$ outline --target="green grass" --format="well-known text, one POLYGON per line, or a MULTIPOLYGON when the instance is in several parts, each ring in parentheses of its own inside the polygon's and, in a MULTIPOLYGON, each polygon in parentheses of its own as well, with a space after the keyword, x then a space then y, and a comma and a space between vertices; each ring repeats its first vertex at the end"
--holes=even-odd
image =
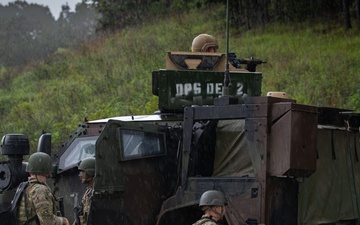
POLYGON ((315 24, 313 28, 293 29, 290 27, 283 27, 279 26, 271 28, 263 33, 249 32, 243 36, 243 45, 245 49, 241 50, 247 54, 254 55, 268 61, 263 67, 264 81, 263 92, 265 95, 267 91, 284 91, 299 103, 320 106, 324 106, 355 109, 360 111, 360 106, 358 90, 360 86, 360 75, 359 67, 356 62, 359 62, 360 39, 356 33, 349 33, 345 34, 342 28, 335 28, 327 33, 319 32, 315 24))
MULTIPOLYGON (((0 68, 0 113, 2 121, 0 128, 1 134, 12 133, 24 133, 31 139, 31 152, 36 150, 37 141, 42 129, 53 134, 53 151, 55 151, 87 116, 90 120, 114 116, 146 114, 153 113, 157 108, 157 98, 151 94, 151 71, 165 67, 165 52, 170 51, 190 51, 192 39, 200 33, 209 33, 216 36, 220 44, 219 51, 226 52, 225 11, 221 6, 218 10, 195 12, 152 21, 140 27, 125 29, 111 36, 101 37, 97 40, 82 44, 76 51, 61 49, 48 61, 30 64, 22 73, 9 68, 0 68)), ((249 31, 230 29, 229 51, 236 53, 238 58, 254 57, 266 60, 267 64, 258 66, 258 71, 263 71, 263 96, 269 91, 284 91, 300 104, 346 108, 360 111, 360 53, 360 37, 357 31, 346 32, 340 27, 325 25, 309 25, 305 23, 290 25, 269 24, 265 30, 257 29, 249 31)))

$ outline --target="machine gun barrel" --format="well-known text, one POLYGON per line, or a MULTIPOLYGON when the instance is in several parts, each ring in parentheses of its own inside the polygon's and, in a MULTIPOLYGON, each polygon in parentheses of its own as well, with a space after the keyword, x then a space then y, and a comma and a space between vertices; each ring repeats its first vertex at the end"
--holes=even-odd
POLYGON ((260 64, 267 63, 267 62, 260 59, 256 59, 252 57, 248 58, 244 58, 238 59, 236 58, 236 54, 234 53, 229 53, 228 59, 231 64, 236 68, 241 68, 241 65, 246 65, 246 69, 251 72, 255 72, 256 70, 256 66, 260 64))
POLYGON ((267 63, 267 62, 260 59, 256 59, 252 57, 244 59, 238 59, 239 63, 240 64, 244 64, 246 65, 246 69, 251 72, 255 72, 256 70, 256 66, 260 64, 267 63))
POLYGON ((263 63, 267 63, 267 62, 260 59, 256 59, 252 57, 251 57, 247 59, 238 59, 241 65, 242 64, 248 64, 246 65, 250 64, 254 64, 258 65, 263 63))

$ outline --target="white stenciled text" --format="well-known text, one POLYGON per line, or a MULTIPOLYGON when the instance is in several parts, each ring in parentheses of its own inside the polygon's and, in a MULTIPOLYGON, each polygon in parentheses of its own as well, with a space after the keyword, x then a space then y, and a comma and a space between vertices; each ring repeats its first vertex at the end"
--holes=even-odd
MULTIPOLYGON (((176 86, 176 97, 186 96, 191 95, 199 95, 204 94, 201 92, 205 91, 207 96, 208 95, 218 95, 222 94, 222 88, 223 84, 221 83, 208 83, 202 84, 198 82, 194 82, 196 83, 177 83, 176 86), (205 88, 202 88, 202 85, 205 85, 205 88)), ((236 95, 242 95, 243 93, 243 84, 237 81, 236 86, 236 95)))

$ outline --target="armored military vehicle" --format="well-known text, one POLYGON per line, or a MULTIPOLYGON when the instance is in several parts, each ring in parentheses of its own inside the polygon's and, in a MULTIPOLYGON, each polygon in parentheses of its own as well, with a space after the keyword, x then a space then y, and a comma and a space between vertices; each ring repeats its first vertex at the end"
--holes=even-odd
MULTIPOLYGON (((61 199, 63 212, 71 223, 75 220, 73 211, 86 189, 79 181, 77 164, 83 159, 93 155, 96 159, 95 183, 88 220, 90 224, 157 225, 181 225, 194 223, 203 214, 197 206, 202 193, 208 190, 221 190, 228 200, 227 212, 223 224, 233 225, 254 224, 279 225, 312 224, 358 224, 360 217, 360 159, 360 114, 353 111, 333 108, 323 108, 300 104, 295 100, 276 96, 261 96, 262 73, 256 71, 256 66, 264 61, 251 58, 238 60, 234 54, 214 53, 166 52, 166 68, 152 72, 153 95, 158 96, 159 110, 152 115, 115 117, 86 122, 80 125, 68 141, 53 155, 54 173, 48 184, 53 188, 55 196, 61 199)), ((9 156, 9 161, 0 163, 0 209, 4 212, 9 205, 17 184, 26 177, 22 155, 28 154, 28 141, 25 135, 10 134, 3 137, 1 154, 9 156)), ((51 134, 44 134, 39 141, 38 150, 51 154, 51 134)))

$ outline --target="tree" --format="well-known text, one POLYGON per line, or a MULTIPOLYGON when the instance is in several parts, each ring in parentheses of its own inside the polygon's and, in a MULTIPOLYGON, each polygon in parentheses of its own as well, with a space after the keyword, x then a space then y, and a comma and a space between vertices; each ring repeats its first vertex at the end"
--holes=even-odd
POLYGON ((351 23, 350 15, 349 10, 349 5, 348 0, 342 0, 343 8, 344 15, 345 29, 347 30, 352 28, 351 23))
POLYGON ((86 40, 95 36, 97 24, 100 17, 99 13, 96 12, 95 8, 91 5, 83 1, 76 5, 76 9, 75 12, 70 12, 70 8, 67 4, 62 6, 62 11, 59 18, 57 22, 57 28, 58 32, 57 38, 59 42, 61 47, 69 47, 77 44, 81 41, 86 40))
POLYGON ((357 27, 360 31, 360 0, 356 0, 356 5, 355 3, 356 11, 356 17, 357 23, 357 27))
POLYGON ((54 50, 54 46, 51 37, 49 37, 49 30, 53 28, 54 24, 54 20, 49 10, 49 8, 34 4, 29 4, 22 1, 18 1, 9 4, 9 6, 2 8, 6 13, 1 20, 0 33, 0 45, 1 52, 6 52, 6 54, 2 54, 0 64, 7 66, 23 65, 31 61, 45 57, 49 51, 54 50))
MULTIPOLYGON (((0 5, 0 52, 5 53, 0 55, 0 64, 6 67, 24 65, 32 61, 45 59, 59 48, 64 48, 73 47, 81 41, 93 37, 95 34, 96 25, 99 15, 93 7, 84 3, 78 4, 75 13, 68 8, 66 18, 64 12, 58 21, 55 21, 48 7, 43 6, 36 4, 29 4, 25 1, 16 1, 6 6, 0 5)), ((66 10, 66 6, 62 11, 66 10)))

